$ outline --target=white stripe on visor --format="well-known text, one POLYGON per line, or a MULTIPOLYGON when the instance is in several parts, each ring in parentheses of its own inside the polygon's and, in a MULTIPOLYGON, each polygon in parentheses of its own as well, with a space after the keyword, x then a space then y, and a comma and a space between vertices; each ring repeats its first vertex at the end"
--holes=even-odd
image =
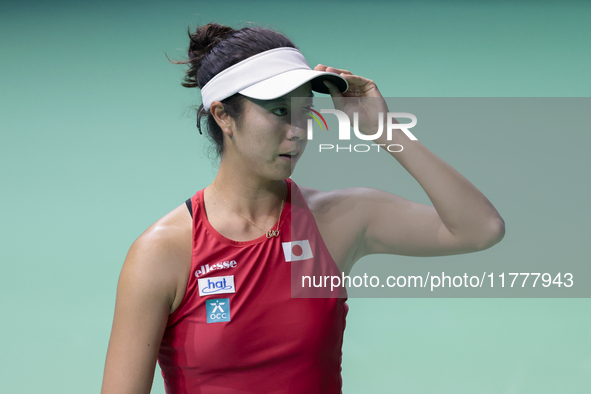
POLYGON ((302 84, 320 75, 330 75, 346 82, 339 74, 311 70, 305 58, 299 50, 289 47, 282 47, 263 52, 248 58, 222 71, 215 76, 201 89, 202 101, 205 110, 209 110, 213 101, 220 101, 237 93, 242 93, 246 96, 257 99, 270 100, 285 95, 302 84), (278 77, 264 85, 253 86, 274 77, 278 77))

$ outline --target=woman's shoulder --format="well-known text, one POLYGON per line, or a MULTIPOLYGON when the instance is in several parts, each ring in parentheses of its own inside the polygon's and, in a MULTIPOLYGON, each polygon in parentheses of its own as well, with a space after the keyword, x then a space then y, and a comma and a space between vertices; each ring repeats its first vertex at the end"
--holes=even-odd
POLYGON ((138 237, 134 243, 138 243, 144 246, 153 243, 158 247, 168 247, 176 245, 184 245, 182 237, 191 237, 191 231, 192 219, 185 203, 183 203, 159 219, 151 225, 138 237))
POLYGON ((170 298, 171 306, 179 297, 179 286, 183 282, 185 271, 190 270, 192 240, 192 219, 186 206, 184 203, 156 221, 141 234, 133 243, 130 248, 124 264, 124 270, 126 265, 135 272, 141 273, 141 280, 158 285, 163 294, 170 298))
POLYGON ((311 211, 316 214, 319 214, 330 211, 329 208, 334 208, 331 210, 338 208, 349 209, 355 206, 374 193, 375 189, 360 187, 354 187, 341 189, 337 189, 329 191, 323 191, 308 187, 298 185, 303 197, 311 211))

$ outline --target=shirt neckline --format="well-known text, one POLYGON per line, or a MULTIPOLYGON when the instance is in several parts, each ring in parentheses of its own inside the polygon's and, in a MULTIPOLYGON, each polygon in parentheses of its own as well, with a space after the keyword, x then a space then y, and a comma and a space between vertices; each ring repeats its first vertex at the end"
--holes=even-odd
MULTIPOLYGON (((221 242, 238 247, 242 247, 260 243, 268 240, 266 234, 254 239, 246 241, 237 241, 226 237, 217 231, 211 224, 207 216, 204 204, 204 188, 198 192, 198 202, 200 210, 199 216, 202 222, 205 226, 208 232, 221 242)), ((286 201, 279 219, 274 224, 272 228, 276 228, 277 224, 280 223, 280 231, 284 226, 291 209, 291 195, 292 181, 289 177, 285 179, 287 186, 287 194, 286 201)))

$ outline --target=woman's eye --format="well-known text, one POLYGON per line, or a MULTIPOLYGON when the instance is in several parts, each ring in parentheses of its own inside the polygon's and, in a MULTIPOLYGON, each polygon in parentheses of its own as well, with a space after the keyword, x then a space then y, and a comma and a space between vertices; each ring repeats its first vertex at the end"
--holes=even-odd
POLYGON ((283 116, 287 115, 287 108, 281 107, 282 108, 277 108, 271 111, 275 114, 279 116, 283 116))

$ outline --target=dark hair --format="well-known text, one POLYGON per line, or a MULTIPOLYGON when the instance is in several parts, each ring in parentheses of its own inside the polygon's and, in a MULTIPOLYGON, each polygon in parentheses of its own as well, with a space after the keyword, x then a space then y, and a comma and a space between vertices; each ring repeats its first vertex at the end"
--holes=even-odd
MULTIPOLYGON (((190 44, 188 51, 188 61, 170 61, 176 64, 188 64, 189 66, 181 85, 188 88, 202 88, 218 73, 247 58, 265 51, 282 47, 288 47, 297 48, 292 41, 279 32, 264 27, 245 27, 238 30, 215 23, 211 23, 197 28, 193 34, 189 29, 190 44)), ((208 134, 216 146, 216 152, 219 157, 223 150, 223 132, 209 111, 205 110, 202 103, 197 110, 197 127, 201 135, 201 121, 203 116, 207 114, 207 128, 208 134)), ((226 112, 241 126, 244 96, 237 93, 221 101, 226 112)))

